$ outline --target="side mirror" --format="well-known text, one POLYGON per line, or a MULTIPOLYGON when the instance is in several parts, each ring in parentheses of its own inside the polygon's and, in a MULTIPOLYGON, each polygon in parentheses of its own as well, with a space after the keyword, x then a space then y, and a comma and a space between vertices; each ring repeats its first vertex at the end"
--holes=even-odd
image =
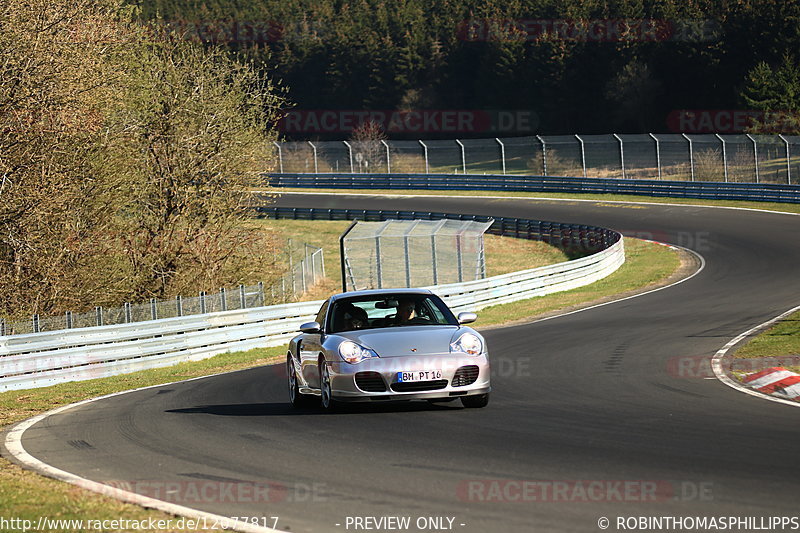
POLYGON ((470 312, 460 312, 457 317, 459 324, 468 324, 476 321, 478 317, 476 313, 470 312))
POLYGON ((314 321, 315 322, 310 322, 304 323, 300 326, 299 331, 305 333, 311 334, 315 333, 319 333, 321 331, 321 327, 319 323, 314 321))

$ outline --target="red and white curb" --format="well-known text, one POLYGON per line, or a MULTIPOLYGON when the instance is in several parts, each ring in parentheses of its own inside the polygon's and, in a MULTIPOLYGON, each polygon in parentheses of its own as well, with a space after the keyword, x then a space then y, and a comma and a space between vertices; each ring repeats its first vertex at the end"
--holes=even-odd
MULTIPOLYGON (((728 375, 723 365, 723 361, 728 352, 736 345, 756 333, 769 327, 792 314, 800 311, 800 306, 797 306, 771 319, 744 332, 731 340, 727 343, 712 357, 711 366, 715 376, 724 384, 741 392, 775 402, 796 407, 800 407, 800 401, 786 397, 765 393, 755 388, 750 387, 728 375)), ((751 381, 759 379, 758 376, 751 381)), ((781 366, 781 370, 785 370, 781 366)))
POLYGON ((788 370, 782 367, 773 367, 746 376, 742 379, 743 383, 750 387, 763 393, 772 395, 778 397, 800 401, 800 374, 788 370))

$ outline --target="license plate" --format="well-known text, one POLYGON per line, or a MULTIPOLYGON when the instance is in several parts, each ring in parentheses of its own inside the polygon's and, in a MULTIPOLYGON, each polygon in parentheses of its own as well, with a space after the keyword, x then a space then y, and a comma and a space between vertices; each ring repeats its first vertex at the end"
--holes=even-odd
POLYGON ((397 372, 397 382, 408 382, 427 381, 441 379, 442 377, 442 370, 432 370, 430 371, 419 371, 397 372))

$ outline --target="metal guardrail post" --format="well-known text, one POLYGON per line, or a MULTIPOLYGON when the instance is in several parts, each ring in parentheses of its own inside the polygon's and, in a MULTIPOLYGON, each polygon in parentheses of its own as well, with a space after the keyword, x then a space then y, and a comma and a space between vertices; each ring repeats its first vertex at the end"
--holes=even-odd
POLYGON ((158 320, 157 305, 156 299, 152 298, 150 298, 151 317, 152 320, 158 320))
POLYGON ((661 180, 662 178, 662 170, 660 152, 660 144, 658 138, 653 134, 649 132, 649 136, 655 141, 656 153, 656 157, 658 173, 658 179, 661 180))
POLYGON ((246 309, 246 300, 245 287, 242 283, 241 285, 240 283, 239 288, 240 309, 246 309))
POLYGON ((350 173, 353 174, 355 173, 354 170, 353 154, 352 147, 347 141, 342 141, 344 145, 348 148, 349 157, 350 173))
POLYGON ((455 142, 459 145, 461 150, 462 168, 463 174, 467 175, 466 174, 466 169, 465 152, 465 148, 463 144, 460 140, 456 139, 455 142))
POLYGON ((6 323, 4 319, 0 318, 0 336, 5 336, 6 334, 6 323))
POLYGON ((32 328, 34 333, 38 333, 41 331, 40 328, 40 318, 38 314, 34 314, 32 317, 32 328))
POLYGON ((264 285, 263 281, 259 281, 257 284, 258 288, 259 304, 260 307, 265 305, 265 300, 264 285))
POLYGON ((419 144, 423 147, 424 152, 425 168, 425 173, 429 175, 429 166, 428 153, 428 149, 427 147, 422 140, 418 140, 419 144))
POLYGON ((132 321, 131 304, 127 302, 125 302, 123 306, 124 316, 125 323, 131 323, 132 321))
POLYGON ((547 170, 547 164, 546 145, 545 141, 538 135, 536 135, 536 137, 540 142, 542 146, 542 158, 543 172, 543 176, 547 176, 548 175, 547 170))
POLYGON ((73 327, 73 315, 71 311, 67 311, 65 314, 65 323, 66 329, 72 329, 73 327))
POLYGON ((104 322, 103 317, 103 310, 102 306, 96 306, 95 309, 95 321, 97 326, 102 326, 104 322))
POLYGON ((225 288, 220 288, 220 292, 219 290, 220 295, 221 309, 223 311, 227 311, 227 292, 225 288))
POLYGON ((182 298, 179 294, 177 297, 176 295, 176 306, 177 314, 178 318, 183 316, 183 311, 182 298))
POLYGON ((718 133, 714 135, 721 141, 722 145, 723 163, 725 183, 729 182, 728 181, 728 164, 727 159, 726 142, 718 133))
POLYGON ((206 300, 206 293, 205 291, 199 291, 200 313, 204 315, 207 311, 206 300))
POLYGON ((315 145, 310 141, 307 141, 310 146, 311 146, 313 150, 314 164, 314 173, 318 175, 318 164, 317 149, 315 145))
POLYGON ((579 135, 576 134, 575 136, 578 141, 579 141, 581 149, 581 157, 582 163, 583 177, 586 178, 587 176, 586 162, 584 142, 579 135))
POLYGON ((506 175, 506 165, 505 152, 504 145, 500 140, 499 138, 495 138, 496 142, 499 144, 501 152, 502 170, 503 175, 506 175))
POLYGON ((691 181, 694 182, 695 180, 694 164, 693 157, 693 146, 691 140, 685 133, 681 135, 688 141, 689 145, 689 157, 690 163, 691 181))
POLYGON ((784 141, 786 148, 787 175, 787 180, 789 185, 791 185, 791 177, 790 148, 790 144, 788 140, 780 133, 779 138, 784 141))
POLYGON ((757 142, 750 134, 746 134, 746 137, 751 140, 753 144, 755 173, 756 183, 760 183, 759 170, 758 163, 758 159, 757 142))
POLYGON ((386 150, 386 155, 387 173, 391 173, 390 151, 390 148, 386 140, 381 140, 381 143, 385 146, 386 150))
POLYGON ((282 153, 282 149, 279 143, 275 141, 273 141, 273 143, 276 147, 278 150, 279 167, 279 171, 280 173, 284 173, 283 164, 282 153))
POLYGON ((624 154, 624 144, 621 138, 615 133, 612 135, 618 140, 619 144, 620 153, 620 157, 622 176, 623 179, 626 179, 626 174, 624 154))

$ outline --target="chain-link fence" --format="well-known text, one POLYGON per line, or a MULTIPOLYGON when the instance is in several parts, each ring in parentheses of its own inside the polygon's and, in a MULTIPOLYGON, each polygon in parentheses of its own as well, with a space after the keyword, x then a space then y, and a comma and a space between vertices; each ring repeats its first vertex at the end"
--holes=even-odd
POLYGON ((609 134, 605 135, 565 135, 463 140, 395 141, 317 141, 275 143, 280 173, 319 173, 516 174, 609 178, 794 184, 800 182, 800 136, 784 135, 640 134, 609 134))
POLYGON ((240 285, 234 288, 223 288, 210 292, 204 291, 193 297, 178 296, 172 299, 162 300, 151 299, 142 303, 125 303, 120 307, 109 308, 97 306, 92 311, 79 313, 67 312, 62 316, 44 317, 33 315, 30 320, 12 321, 0 320, 0 336, 129 323, 231 310, 251 308, 274 304, 293 302, 325 276, 323 249, 303 243, 295 243, 290 239, 281 256, 276 257, 276 264, 282 264, 286 269, 277 279, 268 284, 262 282, 252 285, 240 285))
POLYGON ((343 236, 344 278, 349 290, 427 286, 483 279, 486 275, 483 235, 492 224, 493 220, 486 222, 451 220, 415 220, 411 221, 391 220, 380 222, 358 222, 343 236))

